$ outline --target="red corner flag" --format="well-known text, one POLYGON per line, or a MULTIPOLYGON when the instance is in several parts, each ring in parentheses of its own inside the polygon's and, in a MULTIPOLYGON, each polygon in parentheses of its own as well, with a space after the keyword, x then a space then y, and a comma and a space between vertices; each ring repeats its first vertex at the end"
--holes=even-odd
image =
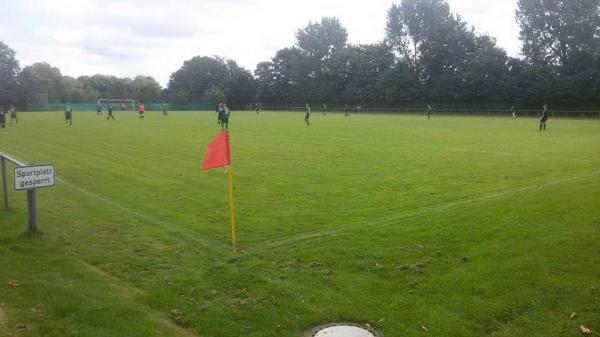
POLYGON ((203 169, 206 170, 213 168, 217 168, 221 167, 230 166, 231 164, 230 156, 229 139, 227 131, 223 131, 218 137, 208 145, 208 149, 204 157, 203 162, 203 169))

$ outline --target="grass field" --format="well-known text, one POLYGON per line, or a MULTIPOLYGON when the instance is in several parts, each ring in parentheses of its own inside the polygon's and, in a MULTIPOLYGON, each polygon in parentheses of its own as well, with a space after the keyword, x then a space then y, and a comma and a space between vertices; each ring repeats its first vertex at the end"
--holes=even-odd
POLYGON ((301 337, 312 326, 331 321, 351 321, 374 326, 386 336, 578 336, 580 324, 600 335, 600 121, 549 120, 547 132, 538 132, 536 119, 434 116, 431 121, 419 116, 313 114, 311 127, 304 126, 303 113, 233 113, 230 124, 240 250, 239 259, 230 254, 226 177, 221 169, 202 172, 201 162, 206 146, 219 132, 214 113, 173 112, 167 117, 151 112, 142 122, 131 113, 116 114, 117 122, 107 122, 91 113, 74 113, 74 127, 65 128, 62 113, 21 113, 19 123, 0 130, 0 150, 27 162, 57 164, 57 187, 38 190, 39 234, 27 234, 26 193, 10 191, 11 210, 0 212, 0 336, 205 336, 301 337))

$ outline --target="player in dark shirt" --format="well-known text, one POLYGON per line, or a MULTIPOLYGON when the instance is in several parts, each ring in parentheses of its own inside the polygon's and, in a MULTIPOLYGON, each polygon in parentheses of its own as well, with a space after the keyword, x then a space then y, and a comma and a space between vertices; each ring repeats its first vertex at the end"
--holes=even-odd
POLYGON ((1 107, 0 110, 0 128, 5 128, 6 124, 5 126, 5 112, 1 107))
POLYGON ((111 104, 108 104, 108 114, 107 121, 111 119, 112 117, 112 120, 115 120, 113 113, 113 109, 111 104))
POLYGON ((72 108, 70 103, 67 103, 67 105, 65 108, 64 112, 65 114, 65 118, 66 126, 72 126, 72 108))
POLYGON ((219 102, 216 107, 217 121, 218 125, 221 125, 221 119, 222 115, 223 105, 221 102, 219 102))
POLYGON ((546 129, 546 123, 548 119, 549 114, 548 105, 544 105, 542 115, 540 119, 539 131, 545 131, 546 129))
POLYGON ((101 116, 101 104, 97 104, 96 109, 98 117, 100 114, 101 116))
POLYGON ((15 123, 18 124, 17 113, 16 109, 15 109, 14 105, 11 105, 11 108, 9 110, 11 121, 12 124, 13 119, 15 123))
POLYGON ((307 126, 310 126, 309 120, 311 111, 311 108, 309 103, 306 103, 305 110, 305 122, 307 126))
POLYGON ((223 107, 221 111, 221 115, 220 119, 221 123, 221 129, 224 130, 228 130, 228 122, 230 115, 230 110, 227 104, 223 104, 223 107))
POLYGON ((350 113, 350 109, 348 105, 346 103, 345 106, 345 115, 347 118, 350 114, 349 111, 350 113))

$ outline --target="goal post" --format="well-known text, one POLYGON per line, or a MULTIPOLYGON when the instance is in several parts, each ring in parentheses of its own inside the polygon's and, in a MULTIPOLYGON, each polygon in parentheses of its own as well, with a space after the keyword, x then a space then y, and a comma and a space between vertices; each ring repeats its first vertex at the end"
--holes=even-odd
MULTIPOLYGON (((117 109, 120 104, 124 104, 125 105, 125 109, 123 110, 130 110, 134 112, 136 111, 135 106, 135 100, 133 99, 110 99, 102 98, 97 100, 97 104, 103 106, 101 105, 106 104, 113 103, 117 105, 117 109)), ((113 109, 115 108, 114 106, 113 109)))
POLYGON ((257 109, 257 107, 259 111, 263 111, 264 109, 264 104, 262 103, 247 103, 246 106, 246 110, 253 111, 257 109))

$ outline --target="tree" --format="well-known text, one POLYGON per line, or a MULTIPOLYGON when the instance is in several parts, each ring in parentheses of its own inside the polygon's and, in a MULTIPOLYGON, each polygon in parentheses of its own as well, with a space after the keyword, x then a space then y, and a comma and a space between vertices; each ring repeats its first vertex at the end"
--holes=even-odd
POLYGON ((136 101, 141 102, 157 102, 161 101, 161 96, 162 90, 160 85, 153 77, 147 76, 136 76, 132 83, 133 97, 136 101))
MULTIPOLYGON (((343 102, 350 103, 382 102, 385 98, 385 91, 382 80, 385 74, 391 69, 395 62, 395 58, 389 46, 385 44, 374 44, 368 45, 351 45, 346 48, 345 52, 338 56, 340 68, 335 69, 335 73, 340 77, 334 82, 330 83, 330 87, 337 90, 341 89, 342 94, 341 97, 343 102)), ((333 97, 336 93, 332 92, 329 94, 333 97)))
POLYGON ((62 91, 61 102, 84 103, 93 102, 95 99, 95 92, 85 87, 82 82, 74 78, 68 76, 64 76, 61 80, 61 85, 62 91))
POLYGON ((62 75, 59 69, 48 64, 48 63, 43 62, 31 65, 24 68, 21 74, 21 81, 23 85, 26 98, 28 103, 60 103, 65 95, 63 85, 62 75))
POLYGON ((226 64, 228 77, 227 78, 226 97, 230 103, 244 104, 255 100, 257 92, 257 85, 251 73, 245 69, 238 66, 236 62, 232 60, 227 60, 226 64))
POLYGON ((214 87, 224 90, 226 86, 226 80, 227 72, 224 60, 220 58, 203 57, 197 56, 185 62, 182 67, 171 75, 169 83, 169 89, 174 94, 173 101, 184 103, 193 102, 201 102, 205 100, 205 93, 209 88, 214 87))
POLYGON ((561 74, 574 74, 594 67, 598 68, 600 52, 600 1, 596 0, 519 0, 516 16, 521 28, 520 36, 523 43, 522 51, 528 61, 538 67, 548 69, 556 66, 561 74))
POLYGON ((414 68, 414 64, 408 60, 403 58, 398 60, 382 75, 381 84, 383 89, 384 101, 389 104, 402 103, 411 103, 424 101, 425 97, 422 86, 417 73, 414 68))
POLYGON ((204 94, 205 98, 209 100, 211 102, 226 102, 226 95, 225 91, 221 88, 214 86, 212 86, 206 90, 204 94))
POLYGON ((275 68, 273 62, 260 62, 257 66, 254 74, 257 86, 257 101, 275 103, 273 102, 277 102, 277 93, 280 88, 277 83, 277 78, 275 72, 275 68))
POLYGON ((345 47, 347 40, 347 32, 338 19, 325 17, 321 19, 321 23, 309 23, 309 25, 304 28, 299 30, 296 34, 298 48, 303 51, 309 56, 321 61, 330 56, 335 49, 339 49, 345 47))
POLYGON ((338 19, 325 17, 320 22, 314 23, 310 23, 302 29, 298 30, 296 36, 297 40, 296 45, 298 49, 292 50, 301 52, 292 59, 295 63, 293 67, 296 71, 297 82, 295 88, 301 96, 304 96, 304 100, 315 101, 331 101, 331 92, 335 90, 332 86, 332 81, 336 75, 333 71, 335 55, 342 55, 347 43, 347 32, 338 19))
POLYGON ((506 72, 506 53, 497 47, 494 39, 484 35, 477 35, 460 17, 451 13, 448 4, 442 0, 403 0, 400 5, 393 5, 388 14, 387 35, 386 39, 405 62, 410 62, 423 88, 423 92, 428 93, 426 99, 434 101, 469 101, 485 99, 492 99, 493 90, 482 90, 482 84, 498 83, 498 77, 506 72))
POLYGON ((20 102, 19 87, 19 82, 20 68, 18 62, 15 57, 15 52, 5 44, 0 41, 0 107, 7 107, 12 104, 16 104, 20 102))
POLYGON ((316 71, 312 71, 305 54, 299 48, 293 47, 280 49, 269 63, 262 64, 261 71, 261 79, 264 78, 269 82, 258 84, 262 89, 266 86, 273 88, 274 102, 302 102, 314 98, 314 92, 310 89, 317 90, 311 87, 307 83, 316 77, 316 71))
POLYGON ((183 66, 171 75, 169 83, 169 91, 172 95, 172 99, 177 102, 201 102, 210 99, 207 95, 209 93, 213 94, 217 90, 222 90, 230 101, 240 103, 255 100, 256 90, 254 86, 252 75, 246 70, 240 67, 233 60, 226 60, 220 57, 203 57, 197 56, 185 62, 183 66))

